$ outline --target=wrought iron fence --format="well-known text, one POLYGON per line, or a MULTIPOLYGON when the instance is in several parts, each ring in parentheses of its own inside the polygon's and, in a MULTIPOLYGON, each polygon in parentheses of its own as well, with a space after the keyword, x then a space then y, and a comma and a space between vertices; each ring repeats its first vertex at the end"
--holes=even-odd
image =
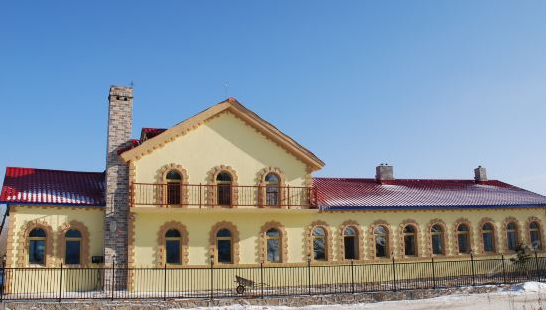
POLYGON ((352 293, 443 288, 495 284, 509 284, 527 281, 546 281, 546 257, 540 257, 536 255, 520 262, 503 257, 492 259, 476 259, 472 256, 464 260, 434 260, 409 262, 392 260, 380 263, 349 262, 345 264, 329 265, 314 265, 309 262, 305 265, 297 266, 281 266, 231 267, 211 265, 207 268, 171 268, 167 266, 160 268, 119 268, 115 266, 98 268, 77 268, 73 267, 43 268, 2 268, 0 295, 0 301, 13 300, 121 299, 154 299, 191 298, 211 299, 238 296, 260 298, 277 296, 352 293))

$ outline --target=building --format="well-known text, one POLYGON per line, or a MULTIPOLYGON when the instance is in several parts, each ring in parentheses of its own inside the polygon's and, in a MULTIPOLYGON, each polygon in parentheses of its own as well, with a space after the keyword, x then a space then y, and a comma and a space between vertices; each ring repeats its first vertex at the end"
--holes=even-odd
MULTIPOLYGON (((131 139, 133 96, 133 88, 112 86, 109 95, 108 146, 105 172, 81 172, 9 167, 6 171, 0 202, 9 205, 6 267, 108 266, 115 262, 118 266, 137 267, 206 267, 211 264, 227 266, 254 266, 258 264, 285 266, 308 264, 336 264, 349 261, 375 262, 385 260, 420 260, 432 257, 458 259, 467 257, 472 253, 476 256, 492 256, 514 252, 520 244, 531 245, 541 253, 544 249, 545 197, 499 181, 487 179, 485 167, 474 169, 474 178, 465 180, 396 179, 391 165, 378 165, 375 178, 314 178, 313 173, 321 169, 325 164, 311 152, 232 98, 226 100, 168 129, 143 128, 139 139, 131 139)), ((144 285, 133 273, 120 269, 116 286, 132 288, 144 285)))

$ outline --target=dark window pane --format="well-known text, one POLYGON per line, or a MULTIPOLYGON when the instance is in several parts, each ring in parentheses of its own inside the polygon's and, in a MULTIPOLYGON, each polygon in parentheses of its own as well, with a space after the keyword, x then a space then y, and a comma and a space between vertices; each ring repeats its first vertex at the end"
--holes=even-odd
POLYGON ((494 252, 494 245, 493 234, 490 232, 487 232, 483 233, 484 251, 487 252, 494 252))
POLYGON ((469 251, 468 239, 468 235, 466 234, 458 234, 458 239, 459 253, 468 253, 469 251))
POLYGON ((225 263, 231 263, 232 261, 231 245, 231 241, 229 240, 218 240, 217 244, 218 254, 218 262, 225 263))
POLYGON ((176 229, 171 229, 166 232, 165 237, 181 237, 181 236, 180 232, 176 229))
POLYGON ((377 236, 375 237, 376 243, 376 257, 387 257, 387 242, 384 236, 377 236))
POLYGON ((357 259, 356 250, 357 252, 357 238, 353 236, 349 236, 344 238, 345 258, 346 259, 357 259))
POLYGON ((30 232, 29 237, 46 237, 46 234, 44 230, 42 229, 37 228, 35 229, 34 229, 30 232))
POLYGON ((80 241, 66 241, 65 263, 68 264, 80 264, 80 241))
POLYGON ((514 251, 516 250, 517 246, 517 240, 516 233, 513 231, 509 231, 507 234, 508 249, 514 251))
POLYGON ((415 236, 413 235, 406 235, 405 237, 404 235, 405 254, 407 256, 412 256, 416 255, 415 238, 415 236))
POLYGON ((182 203, 181 202, 181 187, 180 183, 171 183, 167 184, 167 203, 173 205, 182 203))
POLYGON ((180 174, 176 171, 174 170, 172 170, 168 172, 166 178, 168 180, 176 181, 180 181, 182 179, 180 174))
POLYGON ((540 240, 539 231, 535 230, 532 230, 530 233, 531 244, 534 250, 535 249, 540 250, 541 248, 541 244, 540 240))
POLYGON ((65 235, 66 238, 81 238, 81 235, 79 231, 78 230, 70 229, 72 230, 68 230, 65 235))
POLYGON ((324 260, 326 259, 325 246, 325 240, 322 238, 315 238, 313 241, 314 255, 314 259, 317 260, 324 260))
POLYGON ((219 184, 217 185, 218 205, 231 205, 231 185, 229 184, 219 184))
POLYGON ((217 177, 217 181, 222 182, 231 182, 231 175, 229 173, 225 172, 220 172, 217 177))
POLYGON ((437 255, 441 255, 444 254, 443 247, 443 239, 441 233, 439 234, 432 235, 432 242, 433 254, 437 255))
POLYGON ((45 255, 44 257, 45 249, 45 241, 43 240, 30 240, 29 247, 29 263, 34 264, 44 264, 45 262, 45 255))
POLYGON ((224 229, 219 230, 216 235, 218 237, 231 237, 231 232, 227 229, 224 228, 224 229))
POLYGON ((268 239, 267 242, 267 260, 270 262, 280 262, 280 258, 279 239, 268 239))
POLYGON ((166 263, 169 264, 180 264, 181 262, 181 247, 180 240, 167 240, 166 243, 166 263))
POLYGON ((274 206, 279 205, 279 187, 276 185, 267 185, 266 188, 266 205, 270 206, 274 206))
POLYGON ((276 229, 274 228, 270 228, 272 229, 267 230, 266 235, 272 237, 278 237, 280 236, 280 232, 276 229))

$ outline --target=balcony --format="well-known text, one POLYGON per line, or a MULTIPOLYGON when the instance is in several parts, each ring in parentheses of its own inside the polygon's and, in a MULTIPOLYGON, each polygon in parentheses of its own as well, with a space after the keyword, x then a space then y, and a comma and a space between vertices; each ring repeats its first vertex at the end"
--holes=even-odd
POLYGON ((173 207, 204 208, 225 207, 223 208, 244 207, 289 208, 294 208, 299 209, 316 207, 316 191, 314 187, 273 186, 247 186, 223 184, 215 185, 198 185, 174 183, 164 184, 138 183, 132 183, 130 188, 131 192, 131 207, 173 207))

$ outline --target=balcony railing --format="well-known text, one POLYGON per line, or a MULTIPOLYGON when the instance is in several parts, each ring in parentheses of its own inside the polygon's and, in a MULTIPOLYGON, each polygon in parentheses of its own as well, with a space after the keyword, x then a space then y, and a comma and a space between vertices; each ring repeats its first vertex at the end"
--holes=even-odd
POLYGON ((211 185, 170 183, 166 184, 140 183, 131 183, 131 207, 148 206, 175 207, 195 207, 200 208, 223 207, 256 207, 279 208, 316 208, 316 191, 314 187, 278 186, 274 185, 262 186, 248 186, 224 184, 211 185))

